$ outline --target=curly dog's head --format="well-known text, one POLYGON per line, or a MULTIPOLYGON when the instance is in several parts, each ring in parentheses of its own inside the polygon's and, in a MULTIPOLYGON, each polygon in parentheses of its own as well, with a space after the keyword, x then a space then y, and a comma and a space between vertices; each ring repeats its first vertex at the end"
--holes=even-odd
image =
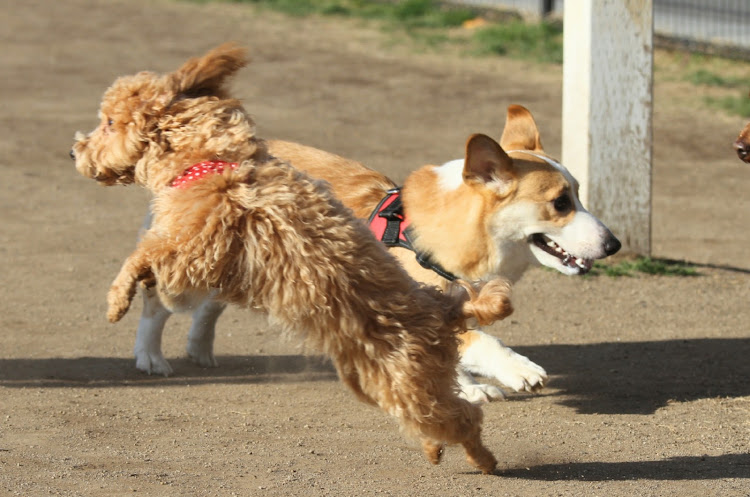
POLYGON ((228 78, 247 63, 246 50, 230 42, 212 50, 203 56, 189 60, 175 72, 162 75, 151 72, 144 72, 118 78, 105 93, 99 111, 99 125, 87 135, 77 132, 71 155, 76 160, 76 169, 83 175, 106 185, 137 183, 155 190, 163 187, 190 165, 205 160, 237 161, 247 159, 258 151, 259 144, 255 137, 254 123, 237 100, 230 98, 225 86, 228 78))

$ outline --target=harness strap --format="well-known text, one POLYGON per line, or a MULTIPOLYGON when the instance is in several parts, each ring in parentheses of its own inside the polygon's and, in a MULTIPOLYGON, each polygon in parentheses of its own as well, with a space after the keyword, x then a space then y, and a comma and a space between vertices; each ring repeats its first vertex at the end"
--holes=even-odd
POLYGON ((387 191, 387 195, 380 201, 368 219, 368 225, 378 240, 390 247, 400 247, 405 248, 415 253, 416 259, 421 266, 431 270, 449 281, 454 281, 458 278, 437 263, 431 260, 428 254, 416 251, 412 242, 414 236, 409 221, 404 214, 400 188, 394 188, 387 191))
POLYGON ((396 195, 393 201, 386 207, 378 213, 378 216, 386 220, 386 226, 382 238, 383 243, 389 246, 396 245, 401 237, 402 229, 402 225, 404 222, 403 209, 400 195, 396 195))

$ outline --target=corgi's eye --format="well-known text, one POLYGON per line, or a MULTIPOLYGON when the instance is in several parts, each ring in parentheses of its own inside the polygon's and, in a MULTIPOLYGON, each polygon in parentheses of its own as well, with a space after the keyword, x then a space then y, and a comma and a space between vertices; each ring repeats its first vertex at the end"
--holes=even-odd
POLYGON ((109 119, 108 122, 108 126, 110 126, 111 127, 114 123, 113 119, 109 119))
POLYGON ((561 212, 561 213, 570 211, 572 208, 572 202, 568 194, 563 194, 555 199, 553 202, 553 205, 556 211, 561 212))

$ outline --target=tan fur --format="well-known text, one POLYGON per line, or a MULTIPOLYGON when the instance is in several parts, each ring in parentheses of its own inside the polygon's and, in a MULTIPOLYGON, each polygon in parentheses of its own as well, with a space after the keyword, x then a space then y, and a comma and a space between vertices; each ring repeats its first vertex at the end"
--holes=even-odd
MULTIPOLYGON (((483 181, 463 183, 453 192, 443 192, 436 180, 433 165, 424 166, 408 176, 402 188, 402 200, 412 225, 418 227, 415 248, 430 254, 450 272, 471 280, 480 280, 496 273, 500 263, 486 220, 512 201, 528 199, 548 204, 540 217, 561 224, 568 222, 570 215, 561 218, 549 204, 567 185, 563 177, 544 163, 520 157, 512 161, 509 157, 505 166, 515 180, 513 187, 502 196, 488 189, 483 181)), ((360 218, 367 219, 388 190, 397 185, 390 179, 356 161, 311 147, 280 140, 268 140, 269 152, 316 178, 328 181, 337 197, 360 218)), ((502 136, 502 148, 490 139, 484 144, 489 155, 506 154, 502 149, 543 151, 536 123, 527 109, 513 104, 508 110, 507 123, 502 136)), ((411 251, 399 247, 390 249, 410 275, 419 281, 448 288, 449 282, 434 272, 421 266, 411 251)), ((459 336, 461 352, 479 337, 472 330, 459 336)))
MULTIPOLYGON (((101 125, 87 136, 78 135, 73 149, 78 171, 105 184, 137 182, 155 194, 153 224, 125 262, 108 295, 108 319, 118 321, 127 311, 139 280, 155 286, 163 302, 172 309, 186 309, 210 295, 219 301, 267 311, 272 319, 290 331, 302 334, 307 343, 330 356, 341 378, 362 401, 377 405, 398 419, 406 432, 418 436, 428 460, 437 464, 444 444, 462 443, 469 461, 483 472, 493 472, 497 461, 480 441, 482 410, 456 396, 457 335, 465 330, 469 317, 485 324, 510 314, 509 285, 503 280, 490 281, 479 290, 462 281, 460 291, 446 292, 414 282, 353 214, 331 195, 327 187, 268 154, 266 143, 254 135, 254 125, 238 101, 228 98, 223 87, 224 80, 245 64, 245 50, 233 45, 223 45, 166 76, 144 73, 118 79, 105 94, 101 107, 101 125), (239 168, 204 178, 183 189, 170 188, 171 181, 194 163, 213 159, 240 162, 239 168)), ((349 187, 363 189, 353 182, 349 187)))
POLYGON ((472 333, 465 333, 460 335, 461 339, 459 343, 459 347, 458 348, 459 354, 465 353, 467 349, 479 341, 480 334, 472 333))
MULTIPOLYGON (((470 280, 480 280, 497 273, 500 262, 487 220, 512 202, 528 200, 543 206, 538 218, 561 226, 570 221, 573 211, 562 215, 552 208, 551 202, 570 186, 563 176, 543 161, 532 157, 517 155, 511 159, 504 150, 528 150, 544 153, 536 124, 528 109, 512 104, 508 109, 507 123, 499 145, 487 136, 471 147, 467 146, 467 160, 487 165, 488 170, 476 172, 483 177, 474 182, 465 182, 453 191, 445 192, 438 183, 434 165, 426 165, 408 176, 402 188, 402 200, 412 226, 416 226, 415 249, 431 254, 448 271, 470 280), (488 189, 486 183, 489 176, 503 175, 512 183, 501 192, 488 189), (504 163, 497 163, 497 156, 503 157, 504 163)), ((355 161, 307 146, 280 140, 268 140, 269 152, 314 177, 329 182, 336 196, 360 218, 367 219, 387 190, 396 186, 389 178, 355 161)), ((413 253, 403 248, 390 249, 416 280, 447 287, 449 283, 432 271, 424 268, 415 261, 413 253)), ((462 335, 462 341, 469 335, 462 335)))
POLYGON ((743 129, 740 133, 737 139, 734 144, 734 147, 737 153, 739 158, 744 162, 750 163, 750 123, 748 123, 743 129))
POLYGON ((514 161, 518 182, 518 186, 513 193, 513 201, 527 200, 541 206, 538 212, 539 219, 560 226, 567 224, 576 212, 572 211, 564 213, 557 212, 552 205, 553 200, 569 190, 571 186, 561 173, 550 168, 548 164, 544 163, 539 159, 523 157, 519 156, 514 161))

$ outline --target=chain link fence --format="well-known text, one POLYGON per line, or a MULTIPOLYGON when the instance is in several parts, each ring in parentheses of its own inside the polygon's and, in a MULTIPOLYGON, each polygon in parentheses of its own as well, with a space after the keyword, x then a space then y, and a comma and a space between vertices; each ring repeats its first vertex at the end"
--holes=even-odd
MULTIPOLYGON (((655 41, 658 46, 681 47, 692 51, 712 53, 735 58, 750 59, 750 0, 653 0, 655 41)), ((565 0, 450 0, 455 3, 486 8, 516 11, 525 17, 545 17, 549 15, 561 18, 565 4, 565 0)))

